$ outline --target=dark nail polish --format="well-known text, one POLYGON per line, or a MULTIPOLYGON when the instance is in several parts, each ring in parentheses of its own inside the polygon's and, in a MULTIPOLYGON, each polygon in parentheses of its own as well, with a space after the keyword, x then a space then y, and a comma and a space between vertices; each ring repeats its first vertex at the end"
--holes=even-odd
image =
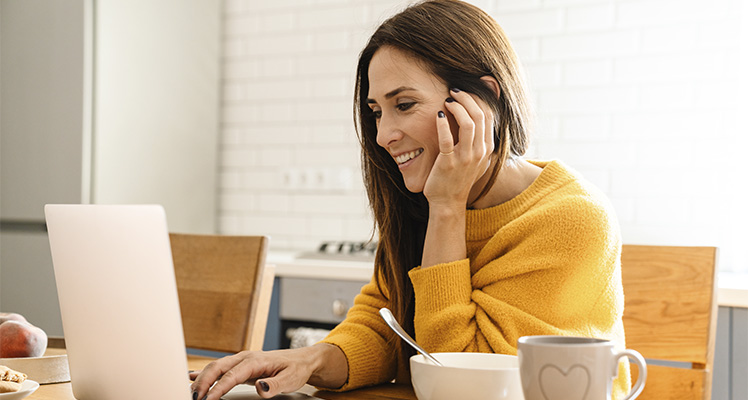
POLYGON ((198 395, 196 391, 193 391, 192 394, 192 398, 193 400, 197 400, 198 395))
POLYGON ((445 118, 445 113, 443 111, 439 111, 438 113, 438 117, 441 118, 445 118))
POLYGON ((451 98, 453 97, 448 97, 446 100, 446 102, 450 103, 455 102, 455 99, 451 98))
POLYGON ((457 88, 451 88, 450 90, 455 93, 459 93, 461 90, 457 88))
POLYGON ((207 400, 207 394, 201 399, 203 400, 207 400))
POLYGON ((268 392, 270 388, 269 389, 269 385, 264 381, 260 381, 259 383, 260 383, 261 390, 265 392, 268 392))

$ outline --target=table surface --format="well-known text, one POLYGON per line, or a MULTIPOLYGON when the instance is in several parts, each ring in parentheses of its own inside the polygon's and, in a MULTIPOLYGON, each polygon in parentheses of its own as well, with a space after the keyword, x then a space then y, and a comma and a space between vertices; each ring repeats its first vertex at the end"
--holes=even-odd
MULTIPOLYGON (((370 388, 361 389, 343 393, 320 391, 309 385, 305 385, 299 392, 311 395, 318 398, 332 400, 339 399, 384 400, 389 399, 416 400, 412 387, 407 385, 386 384, 370 388)), ((36 391, 26 398, 29 400, 75 400, 72 391, 72 387, 70 382, 64 383, 41 385, 36 391)), ((188 365, 191 370, 195 370, 202 369, 212 358, 188 355, 188 365)), ((50 356, 50 351, 55 354, 59 354, 65 350, 53 349, 49 349, 47 353, 50 356)))

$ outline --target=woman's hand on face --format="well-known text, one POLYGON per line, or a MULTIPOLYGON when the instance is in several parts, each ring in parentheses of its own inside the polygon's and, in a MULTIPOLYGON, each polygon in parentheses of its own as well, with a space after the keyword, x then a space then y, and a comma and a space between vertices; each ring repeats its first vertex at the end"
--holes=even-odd
POLYGON ((259 395, 264 398, 270 398, 282 392, 292 392, 301 388, 309 379, 313 372, 311 363, 305 356, 305 349, 297 349, 266 352, 242 352, 216 360, 207 365, 201 372, 190 372, 190 379, 194 379, 191 388, 193 392, 193 399, 218 400, 235 386, 243 383, 254 384, 259 395))
POLYGON ((423 192, 431 205, 442 205, 463 207, 467 205, 469 194, 474 184, 486 171, 490 163, 490 156, 494 149, 492 120, 479 104, 476 97, 466 92, 451 88, 450 93, 455 102, 445 101, 445 107, 454 117, 459 128, 457 133, 458 143, 455 144, 448 120, 442 111, 436 117, 440 152, 428 177, 423 192))

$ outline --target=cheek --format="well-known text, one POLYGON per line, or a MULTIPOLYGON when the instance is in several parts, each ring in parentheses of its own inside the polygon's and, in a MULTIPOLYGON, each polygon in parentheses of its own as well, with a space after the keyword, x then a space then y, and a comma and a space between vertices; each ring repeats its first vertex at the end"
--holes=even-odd
POLYGON ((425 139, 424 141, 428 144, 428 146, 438 150, 439 146, 438 132, 437 129, 436 118, 425 118, 423 125, 423 134, 422 134, 425 139))

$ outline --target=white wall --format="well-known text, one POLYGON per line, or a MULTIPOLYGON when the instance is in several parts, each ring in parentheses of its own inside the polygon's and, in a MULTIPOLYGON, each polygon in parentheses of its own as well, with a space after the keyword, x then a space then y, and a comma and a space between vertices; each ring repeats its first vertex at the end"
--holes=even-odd
MULTIPOLYGON (((739 71, 746 69, 739 38, 745 27, 742 0, 486 0, 473 2, 492 14, 507 32, 526 68, 539 122, 530 156, 544 159, 559 158, 580 171, 609 195, 616 207, 626 243, 721 246, 722 270, 748 270, 747 240, 745 212, 739 209, 746 191, 745 166, 740 161, 744 151, 746 124, 738 114, 739 71)), ((224 14, 222 137, 220 176, 220 230, 224 233, 260 233, 272 235, 271 248, 313 248, 322 240, 366 240, 372 227, 360 179, 358 147, 352 121, 352 86, 357 55, 377 23, 404 6, 408 1, 352 0, 226 0, 224 14)))
POLYGON ((211 233, 216 231, 216 219, 212 217, 217 206, 216 195, 217 131, 220 115, 217 109, 219 90, 217 80, 220 75, 220 5, 213 0, 175 0, 140 1, 96 0, 94 8, 95 32, 95 67, 93 83, 93 125, 91 203, 123 204, 154 203, 164 205, 172 232, 211 233))

